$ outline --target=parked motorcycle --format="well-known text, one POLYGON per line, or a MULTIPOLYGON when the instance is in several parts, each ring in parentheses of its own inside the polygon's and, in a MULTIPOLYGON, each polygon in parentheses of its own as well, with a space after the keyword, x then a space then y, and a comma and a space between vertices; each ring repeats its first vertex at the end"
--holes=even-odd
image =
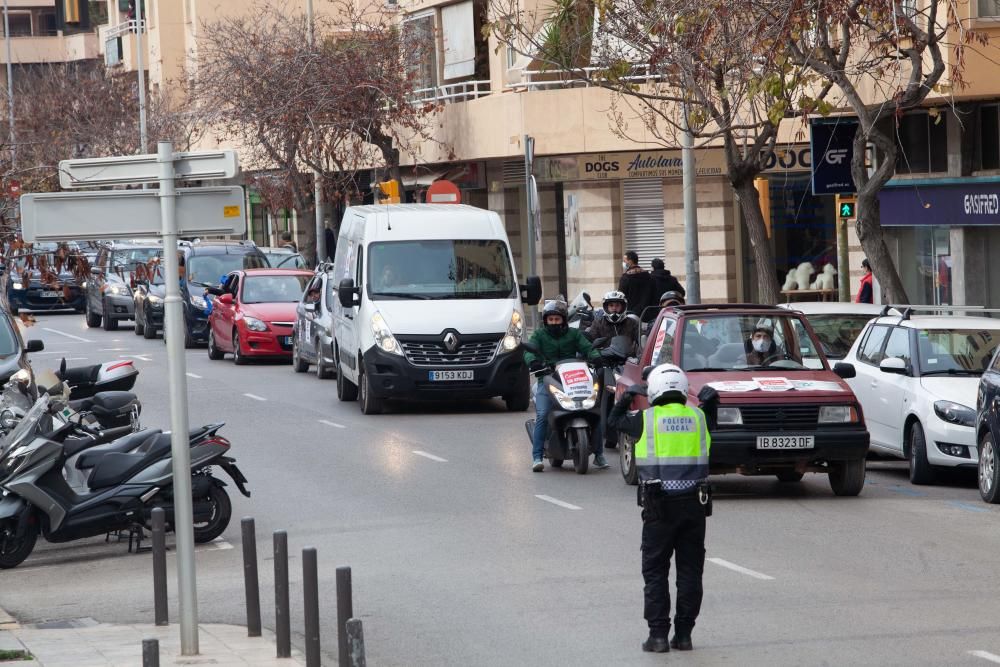
MULTIPOLYGON (((0 569, 16 567, 28 557, 34 548, 39 532, 49 542, 65 542, 149 525, 152 508, 161 507, 166 511, 168 530, 173 526, 173 485, 169 435, 161 433, 144 441, 141 446, 127 452, 108 451, 97 458, 87 481, 87 492, 79 494, 71 489, 63 475, 66 447, 60 438, 75 426, 70 422, 54 428, 53 413, 62 410, 61 402, 49 396, 62 388, 52 388, 41 396, 15 428, 0 441, 0 550, 0 569)), ((232 458, 225 456, 232 445, 218 434, 191 443, 191 467, 195 542, 209 542, 223 533, 231 518, 231 503, 223 482, 210 474, 213 466, 222 468, 246 497, 245 479, 232 458)))
POLYGON ((71 387, 70 399, 74 400, 92 397, 99 392, 114 391, 130 391, 134 386, 138 375, 138 371, 131 360, 124 360, 86 366, 67 368, 65 357, 56 376, 71 387))

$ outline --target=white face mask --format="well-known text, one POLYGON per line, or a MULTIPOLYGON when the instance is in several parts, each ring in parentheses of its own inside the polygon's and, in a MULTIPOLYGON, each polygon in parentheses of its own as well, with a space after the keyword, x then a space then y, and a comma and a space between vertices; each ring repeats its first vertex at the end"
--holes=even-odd
POLYGON ((628 263, 623 261, 622 264, 622 266, 623 270, 627 270, 629 269, 629 265, 628 263))
POLYGON ((754 339, 752 342, 752 346, 755 351, 759 353, 764 353, 768 351, 772 342, 768 339, 764 338, 754 339))

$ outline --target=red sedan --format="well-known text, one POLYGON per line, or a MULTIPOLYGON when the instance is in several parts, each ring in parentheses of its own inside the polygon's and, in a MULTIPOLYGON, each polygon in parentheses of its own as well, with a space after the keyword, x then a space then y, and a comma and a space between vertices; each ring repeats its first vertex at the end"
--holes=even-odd
POLYGON ((220 288, 221 294, 215 297, 209 319, 208 357, 218 361, 227 353, 232 353, 235 364, 243 364, 252 358, 291 358, 293 326, 296 315, 296 307, 307 284, 314 274, 310 271, 285 269, 249 269, 230 273, 220 288))

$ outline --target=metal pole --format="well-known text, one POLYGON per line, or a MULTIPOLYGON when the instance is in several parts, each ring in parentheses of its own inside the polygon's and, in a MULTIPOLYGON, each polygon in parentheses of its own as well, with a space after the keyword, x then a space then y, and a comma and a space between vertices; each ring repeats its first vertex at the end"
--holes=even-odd
POLYGON ((157 159, 159 166, 159 196, 161 207, 163 250, 166 272, 165 325, 169 386, 174 502, 174 526, 176 541, 178 585, 182 656, 198 655, 198 625, 196 581, 194 551, 190 448, 184 344, 184 320, 179 282, 178 240, 172 142, 165 141, 158 144, 157 159))
POLYGON ((350 618, 347 623, 347 634, 350 645, 349 663, 350 667, 366 667, 365 649, 363 631, 363 627, 361 619, 350 618))
POLYGON ((850 273, 848 239, 848 219, 842 218, 838 220, 837 231, 838 261, 838 300, 842 302, 851 302, 850 289, 850 273))
POLYGON ((248 637, 261 637, 261 620, 258 566, 254 518, 247 517, 242 519, 241 523, 247 618, 248 637))
MULTIPOLYGON (((325 207, 323 199, 322 176, 320 171, 313 169, 314 187, 314 197, 316 246, 316 255, 317 265, 326 260, 327 252, 325 245, 325 231, 324 227, 325 207)), ((313 0, 307 0, 308 43, 311 47, 315 42, 315 26, 313 10, 313 0)))
POLYGON ((6 54, 7 91, 8 97, 9 131, 9 140, 11 147, 11 163, 12 171, 16 164, 15 120, 13 88, 12 51, 12 47, 9 23, 8 0, 4 0, 3 6, 4 14, 4 30, 6 54))
MULTIPOLYGON (((321 667, 320 644, 319 606, 318 583, 317 552, 314 547, 307 547, 302 550, 303 576, 304 616, 304 624, 306 663, 307 667, 321 667)), ((347 662, 341 662, 342 666, 347 662)))
MULTIPOLYGON (((532 175, 534 152, 534 139, 528 135, 524 135, 525 177, 527 217, 528 246, 527 250, 528 256, 528 276, 537 276, 537 270, 535 228, 536 222, 534 214, 535 206, 534 197, 537 193, 533 192, 532 183, 532 175)), ((528 312, 528 326, 531 330, 537 327, 537 307, 532 307, 528 312)))
POLYGON ((349 658, 349 640, 347 634, 347 623, 353 616, 352 584, 350 567, 337 567, 336 572, 337 620, 338 632, 338 664, 347 666, 349 658))
POLYGON ((167 576, 165 536, 165 512, 161 506, 153 509, 151 514, 152 532, 152 544, 153 566, 155 625, 160 626, 168 625, 167 576))
POLYGON ((685 237, 686 303, 697 304, 701 303, 700 284, 700 271, 697 217, 696 186, 696 172, 693 135, 689 130, 687 114, 685 107, 684 126, 685 130, 682 134, 682 170, 683 206, 685 237))
POLYGON ((152 638, 154 639, 142 639, 142 667, 159 667, 159 644, 158 639, 152 638))
POLYGON ((143 38, 144 26, 143 6, 145 0, 136 0, 136 42, 138 85, 139 119, 140 127, 140 153, 145 154, 148 149, 145 90, 144 55, 144 42, 143 38))
POLYGON ((275 605, 275 630, 277 650, 276 658, 291 658, 289 582, 287 533, 283 531, 277 531, 273 535, 274 549, 275 605))

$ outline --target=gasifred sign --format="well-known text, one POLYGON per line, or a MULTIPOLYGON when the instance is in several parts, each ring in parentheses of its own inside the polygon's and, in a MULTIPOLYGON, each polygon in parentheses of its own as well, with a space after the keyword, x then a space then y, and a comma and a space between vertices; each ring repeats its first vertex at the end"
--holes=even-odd
POLYGON ((886 226, 919 226, 928 225, 943 226, 986 225, 1000 226, 1000 182, 971 179, 962 182, 939 185, 895 183, 882 189, 879 195, 881 214, 881 225, 886 226))

